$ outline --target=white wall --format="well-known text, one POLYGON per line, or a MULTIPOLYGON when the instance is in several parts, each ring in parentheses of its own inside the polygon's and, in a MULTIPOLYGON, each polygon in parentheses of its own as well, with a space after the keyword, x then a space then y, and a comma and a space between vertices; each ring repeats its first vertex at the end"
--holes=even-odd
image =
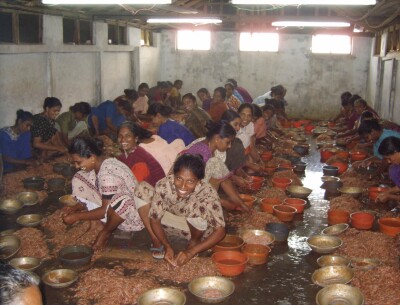
POLYGON ((195 92, 202 87, 208 88, 210 92, 218 86, 223 86, 227 78, 233 77, 255 97, 264 93, 272 86, 281 83, 288 89, 286 97, 289 103, 288 112, 291 116, 304 117, 318 119, 326 119, 334 115, 340 106, 340 95, 344 90, 364 95, 366 91, 371 43, 371 38, 354 38, 352 55, 323 55, 311 54, 311 35, 281 34, 279 52, 275 53, 253 52, 242 52, 238 51, 239 34, 230 32, 218 32, 212 34, 212 49, 208 51, 189 51, 175 50, 175 31, 163 31, 161 41, 162 54, 161 61, 162 80, 169 80, 182 79, 184 83, 182 93, 195 92))
POLYGON ((94 45, 63 45, 62 17, 44 15, 43 20, 43 45, 0 45, 0 127, 13 124, 15 120, 15 113, 20 108, 37 113, 41 111, 44 99, 48 96, 56 96, 63 102, 63 111, 67 111, 70 106, 79 101, 85 101, 95 105, 107 99, 112 99, 122 94, 125 88, 134 88, 134 84, 140 82, 143 73, 152 86, 157 76, 152 75, 158 65, 159 51, 155 48, 146 48, 149 52, 144 52, 144 61, 150 69, 146 70, 140 67, 141 58, 135 62, 133 52, 140 44, 140 29, 128 27, 128 41, 129 45, 123 46, 108 45, 108 28, 106 23, 96 21, 93 26, 94 45), (139 68, 140 73, 134 74, 134 65, 139 68))

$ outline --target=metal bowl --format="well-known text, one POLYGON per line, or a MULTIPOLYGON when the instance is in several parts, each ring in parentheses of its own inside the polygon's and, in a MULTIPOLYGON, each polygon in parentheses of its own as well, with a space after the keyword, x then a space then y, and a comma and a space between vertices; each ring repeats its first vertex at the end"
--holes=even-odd
POLYGON ((45 273, 42 277, 42 280, 45 284, 55 288, 64 288, 69 286, 73 284, 78 278, 78 274, 76 271, 69 269, 56 269, 45 273))
POLYGON ((0 232, 0 237, 2 236, 6 236, 14 234, 17 230, 18 229, 14 228, 12 229, 8 229, 1 231, 0 232))
POLYGON ((44 187, 45 179, 41 177, 37 176, 32 176, 34 177, 27 178, 23 180, 24 187, 28 189, 37 190, 42 190, 44 187))
POLYGON ((41 261, 39 258, 31 257, 18 257, 20 258, 15 258, 11 259, 9 263, 16 268, 21 269, 25 271, 33 271, 39 267, 41 263, 41 261))
POLYGON ((0 211, 4 214, 14 214, 20 210, 24 205, 20 200, 14 199, 4 199, 0 205, 0 211))
POLYGON ((272 234, 263 230, 247 229, 245 229, 240 231, 239 236, 243 239, 245 243, 252 244, 257 244, 268 245, 272 244, 275 240, 275 236, 272 234))
POLYGON ((66 168, 70 166, 70 164, 68 163, 55 163, 53 166, 53 171, 58 174, 62 174, 62 171, 66 168))
POLYGON ((333 236, 338 235, 344 232, 348 229, 349 225, 345 223, 340 223, 342 224, 336 224, 328 227, 321 231, 323 232, 320 233, 327 235, 331 235, 333 236))
POLYGON ((73 166, 68 166, 63 169, 61 174, 66 178, 72 178, 78 170, 73 166))
POLYGON ((317 262, 320 267, 333 266, 350 266, 350 260, 345 257, 337 255, 323 255, 317 259, 317 262))
POLYGON ((351 195, 352 197, 357 198, 363 193, 364 189, 359 187, 341 187, 337 190, 342 194, 351 195))
POLYGON ((341 284, 333 284, 322 289, 317 293, 316 297, 316 301, 317 305, 331 305, 335 304, 352 305, 364 305, 364 296, 358 288, 347 285, 341 284))
POLYGON ((217 276, 203 276, 205 277, 200 277, 193 280, 189 283, 188 288, 191 293, 196 296, 199 301, 205 303, 218 303, 223 301, 229 297, 234 292, 235 288, 234 283, 230 280, 226 278, 217 276))
POLYGON ((303 143, 307 141, 308 140, 304 137, 300 135, 296 135, 296 136, 291 137, 292 140, 296 142, 303 143))
POLYGON ((18 224, 19 224, 22 226, 29 227, 33 227, 38 226, 41 222, 43 218, 44 217, 40 214, 27 214, 25 215, 19 216, 16 220, 18 224))
POLYGON ((305 171, 307 164, 306 162, 300 161, 294 164, 295 168, 293 170, 297 172, 301 172, 305 171))
POLYGON ((328 254, 333 252, 343 244, 342 240, 339 238, 335 236, 325 235, 315 235, 309 238, 308 237, 307 243, 313 251, 323 254, 328 254))
POLYGON ((63 204, 64 205, 69 206, 73 206, 77 204, 77 202, 74 197, 73 195, 69 194, 70 195, 66 195, 59 197, 59 202, 63 204))
POLYGON ((184 293, 177 289, 169 288, 158 288, 154 289, 151 289, 140 295, 137 301, 137 305, 154 305, 158 304, 163 305, 171 304, 176 305, 184 305, 186 302, 186 297, 184 293))
POLYGON ((64 190, 65 186, 65 179, 63 178, 52 178, 48 180, 47 181, 47 186, 49 191, 57 191, 64 190))
POLYGON ((78 268, 84 266, 89 263, 90 263, 93 253, 93 251, 91 247, 82 245, 77 245, 73 246, 68 246, 61 249, 58 254, 58 257, 61 262, 63 266, 70 268, 78 268))
POLYGON ((286 189, 292 197, 298 198, 305 199, 311 194, 312 190, 308 188, 301 186, 289 185, 286 189))
POLYGON ((303 156, 307 155, 309 152, 310 145, 308 144, 298 144, 293 147, 293 150, 300 155, 303 156))
POLYGON ((20 201, 26 206, 32 206, 38 203, 39 201, 39 197, 37 193, 35 192, 21 192, 17 195, 16 199, 20 201))
POLYGON ((19 237, 12 235, 8 235, 6 236, 0 237, 0 260, 3 259, 5 260, 14 257, 20 249, 21 245, 21 241, 19 237))
POLYGON ((334 284, 345 284, 350 282, 354 278, 354 273, 353 269, 347 266, 326 266, 316 270, 314 272, 312 275, 312 279, 313 283, 322 287, 334 284))
POLYGON ((322 182, 327 182, 332 181, 339 182, 340 180, 340 178, 338 177, 333 176, 329 176, 325 175, 327 176, 322 176, 321 178, 322 182))
POLYGON ((336 176, 338 175, 338 171, 339 171, 338 167, 334 166, 326 165, 327 166, 323 166, 323 174, 327 176, 336 176))
POLYGON ((377 259, 371 258, 352 258, 351 261, 351 267, 361 269, 367 270, 372 269, 378 267, 381 263, 381 261, 377 259))

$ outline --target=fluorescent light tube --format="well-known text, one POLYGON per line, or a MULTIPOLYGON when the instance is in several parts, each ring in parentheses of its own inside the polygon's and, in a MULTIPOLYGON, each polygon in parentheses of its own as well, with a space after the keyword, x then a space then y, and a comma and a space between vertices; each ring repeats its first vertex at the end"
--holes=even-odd
POLYGON ((231 0, 231 4, 250 5, 375 5, 377 0, 231 0))
POLYGON ((143 5, 164 4, 171 4, 171 0, 116 0, 42 0, 43 5, 44 4, 52 4, 69 5, 73 4, 74 5, 85 5, 89 4, 98 5, 119 4, 132 4, 143 5))
POLYGON ((282 27, 350 27, 350 23, 346 22, 328 22, 300 21, 275 21, 277 22, 272 22, 271 26, 282 27))
POLYGON ((184 23, 203 24, 217 24, 222 23, 222 19, 208 18, 151 18, 147 20, 147 23, 184 23))

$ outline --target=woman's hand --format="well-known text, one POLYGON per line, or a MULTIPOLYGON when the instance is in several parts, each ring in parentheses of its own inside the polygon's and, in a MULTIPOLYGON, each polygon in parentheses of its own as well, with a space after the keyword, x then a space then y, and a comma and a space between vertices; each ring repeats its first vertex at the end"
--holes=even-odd
POLYGON ((376 202, 379 202, 384 203, 388 201, 389 201, 390 197, 390 193, 389 192, 385 192, 380 194, 379 194, 376 199, 376 202))
POLYGON ((171 266, 176 267, 177 265, 176 261, 174 255, 175 257, 174 250, 170 247, 166 247, 164 259, 168 262, 171 266))
POLYGON ((185 264, 189 261, 194 257, 196 253, 193 253, 189 250, 185 250, 187 251, 183 251, 179 252, 175 261, 176 261, 177 266, 181 266, 185 264))
POLYGON ((73 213, 71 214, 70 214, 63 216, 63 222, 68 225, 74 224, 75 222, 79 221, 78 213, 73 213))

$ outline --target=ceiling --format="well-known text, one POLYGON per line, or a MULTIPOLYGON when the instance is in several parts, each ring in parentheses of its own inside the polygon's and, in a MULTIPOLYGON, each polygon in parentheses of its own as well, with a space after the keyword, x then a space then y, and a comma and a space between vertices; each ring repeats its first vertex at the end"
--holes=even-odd
POLYGON ((350 21, 353 26, 347 30, 352 32, 355 25, 364 35, 369 35, 382 30, 393 24, 400 24, 400 0, 379 0, 375 6, 288 6, 232 5, 229 0, 173 0, 171 5, 87 5, 43 5, 40 0, 15 0, 11 1, 0 1, 0 9, 22 10, 28 12, 77 17, 94 20, 101 20, 109 22, 126 22, 134 26, 151 30, 194 28, 202 28, 227 31, 267 31, 276 30, 288 32, 300 32, 313 31, 313 29, 289 28, 276 29, 271 26, 271 22, 280 20, 335 21, 350 21), (147 24, 146 20, 150 17, 175 17, 179 18, 192 17, 216 17, 222 19, 222 24, 216 25, 147 24))

